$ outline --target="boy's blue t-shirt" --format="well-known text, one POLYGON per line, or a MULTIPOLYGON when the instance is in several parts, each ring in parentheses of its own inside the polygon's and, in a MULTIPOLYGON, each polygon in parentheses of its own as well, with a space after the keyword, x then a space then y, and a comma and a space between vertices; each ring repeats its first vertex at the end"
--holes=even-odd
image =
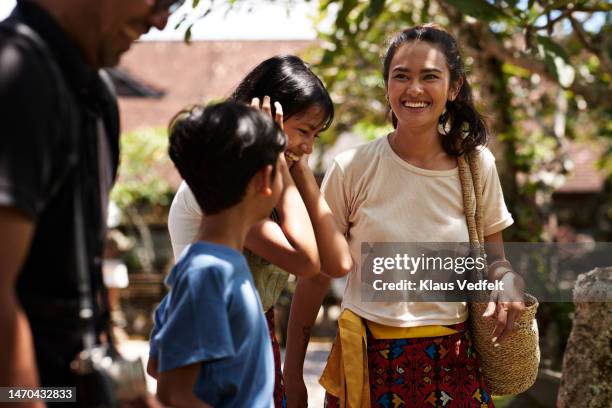
POLYGON ((155 323, 150 342, 151 348, 150 355, 158 358, 159 372, 167 371, 195 363, 201 363, 201 370, 194 389, 196 396, 206 403, 216 407, 273 407, 274 365, 270 337, 260 301, 250 271, 242 254, 232 248, 207 242, 200 241, 191 245, 183 254, 166 279, 170 291, 162 301, 155 312, 155 323))

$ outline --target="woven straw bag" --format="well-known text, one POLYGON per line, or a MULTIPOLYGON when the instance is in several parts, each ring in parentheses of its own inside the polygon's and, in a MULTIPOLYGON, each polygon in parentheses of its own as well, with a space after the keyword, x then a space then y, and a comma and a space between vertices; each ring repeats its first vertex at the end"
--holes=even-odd
MULTIPOLYGON (((525 302, 526 310, 514 323, 514 330, 502 343, 495 347, 491 340, 491 334, 494 329, 497 319, 486 319, 482 317, 488 303, 469 302, 469 325, 472 336, 472 340, 479 358, 481 369, 486 383, 491 393, 495 395, 509 395, 518 394, 525 391, 532 386, 536 379, 540 358, 539 339, 537 323, 535 316, 538 305, 537 299, 531 295, 525 293, 525 302)), ((477 151, 465 156, 458 157, 458 164, 463 196, 463 203, 468 227, 470 243, 479 255, 484 257, 484 233, 482 219, 482 195, 478 152, 477 151)))

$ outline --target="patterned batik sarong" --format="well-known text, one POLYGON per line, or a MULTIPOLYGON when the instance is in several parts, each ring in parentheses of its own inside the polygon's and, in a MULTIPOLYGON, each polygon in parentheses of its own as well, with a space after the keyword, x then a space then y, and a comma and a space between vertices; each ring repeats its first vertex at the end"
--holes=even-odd
POLYGON ((272 346, 275 366, 275 380, 273 397, 274 399, 275 408, 286 408, 286 399, 284 381, 282 374, 280 350, 280 346, 276 337, 275 330, 274 308, 272 306, 265 314, 269 330, 270 337, 272 342, 272 346))
MULTIPOLYGON (((482 377, 474 347, 464 323, 450 326, 459 333, 441 337, 398 339, 374 339, 368 329, 367 344, 371 407, 396 408, 429 408, 433 407, 464 408, 486 408, 495 407, 482 377)), ((325 407, 334 408, 339 406, 337 398, 326 392, 325 407)))

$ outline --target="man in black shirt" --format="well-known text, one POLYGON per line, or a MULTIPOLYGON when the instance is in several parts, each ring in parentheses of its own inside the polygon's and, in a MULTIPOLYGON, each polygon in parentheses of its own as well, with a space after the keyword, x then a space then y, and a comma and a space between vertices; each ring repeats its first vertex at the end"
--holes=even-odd
MULTIPOLYGON (((106 77, 99 68, 115 65, 133 41, 152 27, 164 28, 172 6, 182 2, 166 0, 21 0, 8 20, 0 22, 0 210, 0 386, 66 386, 75 384, 68 365, 82 347, 82 323, 79 317, 76 258, 78 241, 75 236, 75 190, 82 201, 85 236, 82 242, 93 293, 97 296, 101 284, 100 273, 108 194, 116 175, 119 152, 119 121, 116 99, 106 77), (34 35, 24 35, 16 30, 18 26, 34 35)), ((94 306, 95 323, 101 327, 105 318, 98 307, 94 306)))

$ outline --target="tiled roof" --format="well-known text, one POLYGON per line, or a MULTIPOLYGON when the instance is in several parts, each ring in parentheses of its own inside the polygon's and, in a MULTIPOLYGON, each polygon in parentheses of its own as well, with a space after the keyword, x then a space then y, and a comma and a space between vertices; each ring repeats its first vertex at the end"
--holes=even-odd
POLYGON ((311 41, 282 40, 284 41, 199 41, 188 44, 181 42, 139 42, 133 45, 131 50, 122 58, 119 68, 122 72, 127 73, 137 81, 165 93, 160 99, 123 97, 119 98, 122 126, 122 131, 128 131, 143 127, 166 126, 175 113, 188 104, 226 97, 246 73, 260 62, 273 55, 287 53, 298 54, 315 43, 311 41))

